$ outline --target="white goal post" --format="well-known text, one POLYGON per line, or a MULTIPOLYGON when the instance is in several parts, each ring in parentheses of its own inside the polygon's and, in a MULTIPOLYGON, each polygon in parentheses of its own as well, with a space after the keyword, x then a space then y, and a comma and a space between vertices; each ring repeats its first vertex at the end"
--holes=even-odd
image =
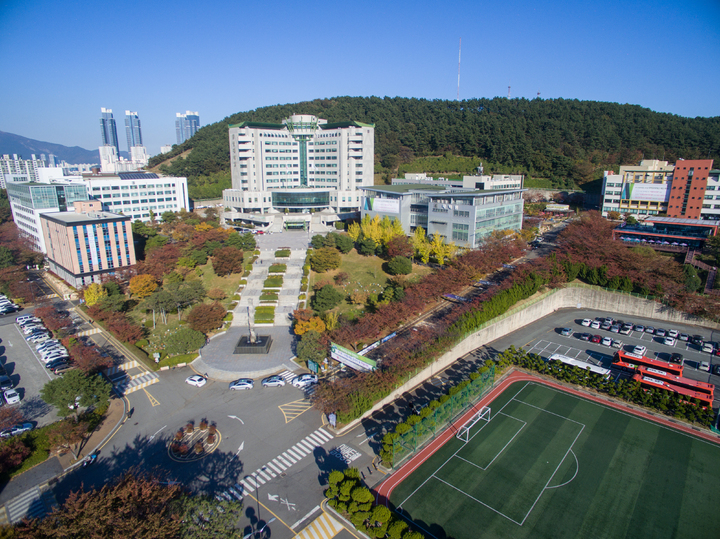
POLYGON ((470 436, 470 431, 472 427, 482 420, 489 422, 491 418, 491 407, 484 406, 478 411, 472 417, 461 426, 459 428, 456 437, 466 443, 469 442, 470 436))

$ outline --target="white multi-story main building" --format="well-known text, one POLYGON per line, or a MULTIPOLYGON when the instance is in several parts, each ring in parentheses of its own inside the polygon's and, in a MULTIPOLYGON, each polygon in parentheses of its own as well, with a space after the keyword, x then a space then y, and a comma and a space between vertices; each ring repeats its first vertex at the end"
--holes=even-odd
POLYGON ((289 213, 306 213, 328 209, 338 213, 360 211, 362 194, 359 188, 373 186, 374 160, 374 125, 355 122, 330 123, 311 115, 294 115, 279 124, 248 122, 231 125, 229 131, 232 183, 232 188, 223 192, 226 220, 242 219, 244 214, 289 213))

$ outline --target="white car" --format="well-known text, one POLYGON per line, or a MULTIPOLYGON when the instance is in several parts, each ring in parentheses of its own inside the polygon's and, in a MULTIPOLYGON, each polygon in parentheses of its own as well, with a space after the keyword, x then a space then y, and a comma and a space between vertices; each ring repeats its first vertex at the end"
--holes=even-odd
POLYGON ((670 346, 675 346, 676 342, 676 339, 668 336, 664 338, 664 344, 670 346))
POLYGON ((639 355, 643 355, 647 352, 647 348, 642 345, 638 345, 633 348, 633 353, 639 355))
POLYGON ((600 321, 594 320, 596 321, 591 321, 590 327, 593 329, 600 329, 601 325, 600 321))
POLYGON ((286 385, 285 380, 281 377, 277 375, 272 376, 262 380, 262 387, 281 387, 286 385))
POLYGON ((592 320, 585 318, 587 319, 583 319, 581 323, 582 326, 588 327, 591 325, 592 321, 592 320))
POLYGON ((206 378, 200 375, 193 375, 189 377, 184 381, 188 384, 196 387, 200 387, 204 386, 207 382, 206 378))
POLYGON ((229 390, 246 390, 254 388, 254 381, 248 378, 244 378, 240 379, 234 381, 229 384, 229 390))
POLYGON ((673 338, 676 339, 679 337, 679 331, 672 329, 673 330, 669 330, 667 334, 668 336, 673 338))
POLYGON ((612 346, 613 342, 613 339, 609 337, 604 337, 601 342, 602 345, 608 346, 612 346))
POLYGON ((318 381, 318 376, 313 374, 303 374, 296 377, 292 380, 292 385, 298 388, 304 388, 317 383, 318 381))
POLYGON ((14 389, 9 389, 4 392, 4 396, 7 403, 10 404, 14 404, 19 403, 21 399, 19 393, 14 389))

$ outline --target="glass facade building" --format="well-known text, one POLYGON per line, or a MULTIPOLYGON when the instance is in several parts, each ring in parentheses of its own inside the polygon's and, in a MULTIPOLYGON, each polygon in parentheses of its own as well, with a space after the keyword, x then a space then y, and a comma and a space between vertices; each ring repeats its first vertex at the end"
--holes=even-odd
POLYGON ((116 124, 113 116, 112 109, 101 108, 101 117, 100 121, 101 127, 101 131, 102 145, 107 146, 112 146, 116 148, 118 157, 120 154, 117 133, 116 124))
POLYGON ((138 112, 126 111, 125 123, 128 149, 128 152, 131 153, 131 149, 136 146, 143 146, 141 130, 141 125, 138 114, 138 112))
POLYGON ((177 144, 180 144, 192 137, 197 132, 200 127, 199 117, 198 112, 186 111, 186 113, 176 113, 176 132, 177 144))

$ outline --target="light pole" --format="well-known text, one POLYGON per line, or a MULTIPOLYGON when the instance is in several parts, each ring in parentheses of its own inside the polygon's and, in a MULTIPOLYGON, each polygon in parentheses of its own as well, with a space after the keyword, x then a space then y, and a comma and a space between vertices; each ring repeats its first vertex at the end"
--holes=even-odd
MULTIPOLYGON (((267 470, 267 466, 264 466, 258 470, 251 475, 255 483, 255 488, 256 492, 255 497, 257 504, 257 514, 258 524, 260 521, 260 513, 259 490, 259 483, 257 477, 259 473, 267 470)), ((267 525, 275 519, 273 518, 264 525, 260 530, 252 531, 242 539, 247 539, 255 534, 263 531, 267 525)), ((252 528, 252 522, 251 525, 252 528)))

